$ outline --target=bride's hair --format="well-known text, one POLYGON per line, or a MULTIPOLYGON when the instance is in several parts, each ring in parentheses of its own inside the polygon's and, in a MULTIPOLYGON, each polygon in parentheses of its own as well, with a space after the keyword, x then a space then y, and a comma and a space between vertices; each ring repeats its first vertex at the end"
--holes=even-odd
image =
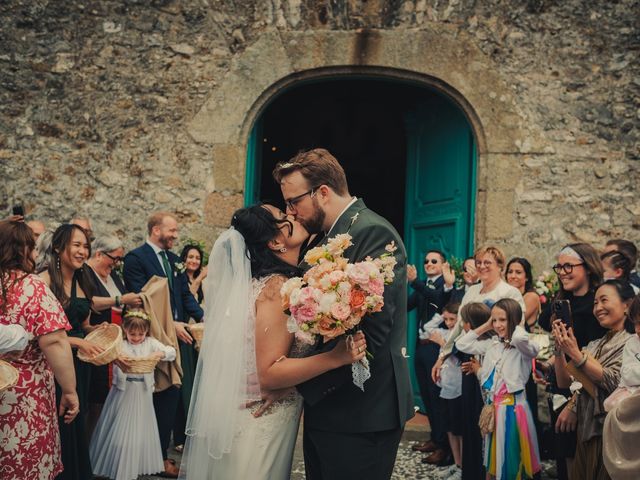
POLYGON ((237 210, 232 217, 231 225, 244 237, 248 256, 250 260, 252 277, 259 278, 272 274, 280 274, 290 277, 299 275, 300 271, 296 266, 288 264, 276 255, 268 246, 268 242, 274 239, 281 230, 282 224, 288 227, 287 232, 291 235, 292 223, 286 219, 276 219, 268 209, 264 208, 264 204, 260 203, 255 205, 237 210))

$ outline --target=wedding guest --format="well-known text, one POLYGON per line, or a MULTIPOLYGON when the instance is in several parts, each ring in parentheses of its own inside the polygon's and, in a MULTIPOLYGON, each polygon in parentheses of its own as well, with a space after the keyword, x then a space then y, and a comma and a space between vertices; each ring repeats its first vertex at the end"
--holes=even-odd
MULTIPOLYGON (((183 451, 186 438, 185 432, 187 419, 197 362, 197 354, 194 344, 187 344, 180 341, 180 357, 183 374, 182 381, 181 394, 178 405, 173 431, 174 449, 179 452, 183 451)), ((204 300, 202 284, 207 275, 207 267, 201 264, 204 257, 202 249, 198 245, 188 244, 182 250, 180 257, 184 266, 189 285, 189 289, 200 305, 204 300)), ((189 319, 188 312, 184 312, 184 318, 189 319)))
MULTIPOLYGON (((555 357, 555 372, 559 387, 569 388, 573 381, 572 376, 579 380, 581 389, 575 392, 564 411, 569 413, 568 424, 573 428, 577 427, 577 444, 575 456, 569 477, 573 479, 608 479, 602 456, 602 435, 605 413, 603 402, 618 386, 624 345, 632 336, 633 329, 627 317, 627 312, 634 296, 631 285, 614 280, 608 280, 597 289, 593 309, 599 323, 608 332, 600 338, 589 342, 585 348, 581 349, 572 328, 566 328, 560 319, 553 322, 553 333, 559 353, 555 357), (566 356, 575 370, 569 372, 566 356)), ((556 429, 563 428, 558 421, 556 429)))
MULTIPOLYGON (((505 255, 498 247, 488 246, 477 250, 474 256, 480 282, 471 286, 463 298, 460 308, 469 303, 477 302, 485 304, 490 307, 500 299, 509 298, 516 300, 520 305, 522 312, 526 311, 522 295, 519 290, 505 282, 502 278, 502 274, 505 264, 505 255)), ((463 323, 460 316, 455 328, 445 345, 440 352, 438 361, 432 370, 432 376, 436 381, 439 376, 439 371, 445 358, 453 352, 455 342, 463 332, 463 323)))
MULTIPOLYGON (((514 257, 508 262, 506 270, 506 278, 508 283, 518 289, 523 296, 526 310, 525 319, 525 328, 527 332, 531 332, 536 325, 541 309, 540 297, 536 292, 533 286, 533 277, 530 263, 526 258, 520 257, 514 257)), ((537 385, 531 375, 526 383, 526 396, 531 409, 538 436, 542 433, 542 427, 539 421, 538 408, 538 394, 537 385)))
POLYGON ((91 220, 89 217, 75 215, 69 222, 69 224, 76 225, 84 229, 90 242, 91 242, 95 239, 91 220))
POLYGON ((630 259, 631 263, 630 282, 635 286, 640 288, 640 276, 637 271, 636 268, 638 257, 638 253, 636 245, 632 241, 621 239, 611 239, 607 241, 603 251, 605 253, 612 251, 618 251, 624 254, 630 259))
MULTIPOLYGON (((152 397, 154 378, 153 373, 139 374, 129 374, 122 371, 119 366, 115 364, 112 386, 90 443, 90 452, 93 468, 97 475, 120 480, 134 479, 141 475, 158 473, 164 468, 152 397)), ((122 345, 122 362, 126 362, 128 358, 153 358, 157 360, 174 361, 177 353, 173 347, 164 345, 156 339, 149 336, 150 320, 143 310, 131 309, 124 314, 122 327, 126 337, 122 345)))
MULTIPOLYGON (((600 257, 602 262, 604 280, 615 279, 630 283, 631 267, 631 261, 624 253, 617 251, 604 252, 600 257)), ((639 290, 637 286, 631 284, 636 294, 638 294, 639 290)))
POLYGON ((18 372, 17 384, 0 395, 0 424, 4 428, 3 451, 0 457, 0 478, 15 479, 53 479, 64 469, 60 459, 60 442, 57 417, 59 411, 65 423, 72 422, 79 412, 79 403, 75 388, 75 378, 71 351, 65 330, 70 328, 61 306, 44 282, 37 276, 32 274, 34 265, 31 255, 34 245, 33 233, 23 222, 1 221, 0 227, 0 326, 13 329, 22 328, 36 340, 29 342, 25 349, 7 359, 18 372), (61 392, 58 410, 55 403, 54 377, 60 387, 61 392))
MULTIPOLYGON (((109 236, 103 236, 97 238, 92 245, 92 255, 86 263, 87 272, 92 281, 94 294, 92 298, 92 308, 89 321, 89 325, 84 327, 85 332, 91 331, 104 323, 111 323, 113 314, 120 315, 124 306, 133 307, 142 307, 142 302, 139 294, 128 293, 116 269, 121 264, 124 254, 124 249, 122 243, 117 237, 109 236)), ((93 430, 109 390, 109 365, 97 366, 91 364, 90 385, 88 400, 89 408, 87 425, 89 437, 93 430)))
POLYGON ((432 453, 424 460, 430 463, 439 464, 448 461, 449 451, 446 431, 444 427, 444 414, 440 397, 440 387, 430 379, 429 373, 438 358, 439 346, 426 338, 421 340, 422 328, 430 321, 435 314, 439 314, 450 296, 455 280, 455 276, 447 263, 443 253, 436 250, 427 251, 424 261, 425 280, 418 279, 416 267, 412 265, 407 265, 407 279, 414 292, 408 297, 407 312, 417 308, 418 330, 414 363, 420 393, 431 428, 431 437, 429 441, 421 442, 412 446, 413 450, 425 453, 432 453))
POLYGON ((27 226, 32 230, 34 237, 35 240, 37 241, 40 236, 41 235, 46 231, 46 227, 44 223, 42 221, 38 220, 31 220, 27 222, 26 221, 27 226))
MULTIPOLYGON (((73 357, 78 395, 80 403, 80 413, 74 422, 70 424, 59 423, 64 469, 62 479, 85 480, 92 477, 85 426, 88 409, 88 396, 90 373, 90 365, 77 359, 77 350, 89 357, 95 356, 103 351, 101 347, 84 339, 85 329, 89 327, 91 300, 93 293, 92 283, 85 263, 91 252, 89 239, 84 229, 74 224, 64 224, 57 228, 53 235, 51 246, 51 260, 46 271, 40 273, 43 279, 63 307, 71 328, 67 333, 69 342, 74 351, 73 357)), ((61 397, 60 389, 57 385, 56 392, 57 402, 61 397)))
POLYGON ((630 305, 627 316, 629 320, 634 327, 636 335, 635 335, 625 343, 622 360, 620 375, 620 382, 618 388, 605 400, 603 405, 607 411, 612 410, 618 403, 639 391, 640 391, 640 296, 636 295, 630 305))
MULTIPOLYGON (((201 322, 204 312, 190 292, 186 275, 178 270, 176 264, 180 263, 180 258, 170 251, 178 237, 179 228, 176 216, 168 212, 154 212, 147 221, 148 240, 144 244, 128 253, 124 260, 124 276, 125 284, 129 291, 139 293, 153 275, 167 278, 169 288, 171 309, 174 321, 170 328, 174 330, 179 341, 191 345, 193 341, 186 328, 187 315, 201 322)), ((179 472, 175 462, 168 457, 168 449, 172 430, 180 397, 180 388, 174 384, 160 389, 157 385, 154 394, 154 405, 159 430, 165 469, 163 475, 175 479, 179 472)))
POLYGON ((35 248, 33 252, 35 263, 35 273, 39 274, 47 269, 51 259, 50 248, 53 235, 53 231, 48 230, 39 236, 35 244, 35 248))
MULTIPOLYGON (((463 427, 461 421, 462 399, 462 375, 460 357, 451 354, 445 361, 443 365, 439 387, 440 406, 443 416, 443 426, 447 436, 449 446, 453 459, 453 464, 441 474, 452 480, 460 480, 461 476, 462 454, 462 431, 463 427)), ((426 325, 425 332, 429 334, 430 341, 441 347, 449 337, 457 321, 459 304, 451 302, 444 306, 441 318, 444 322, 446 328, 438 328, 442 320, 434 318, 430 323, 426 325)), ((424 373, 430 377, 428 370, 424 373)))
POLYGON ((483 409, 493 409, 492 431, 485 435, 484 444, 484 465, 489 476, 499 479, 533 478, 541 469, 538 445, 531 413, 524 391, 526 380, 531 375, 532 361, 538 353, 538 346, 532 343, 522 325, 523 312, 520 303, 510 298, 504 298, 497 301, 491 310, 491 318, 482 326, 465 334, 456 341, 456 345, 462 352, 485 356, 480 371, 480 382, 488 400, 487 405, 483 409), (498 335, 489 343, 480 341, 480 336, 493 330, 498 335))
POLYGON ((536 293, 533 284, 533 276, 530 262, 526 258, 520 257, 514 257, 508 263, 506 269, 506 279, 508 283, 519 290, 523 297, 525 305, 525 326, 528 331, 531 327, 536 324, 541 308, 540 296, 536 293))
POLYGON ((180 256, 182 261, 185 266, 185 271, 189 284, 189 289, 200 305, 203 303, 204 299, 202 284, 207 275, 207 266, 203 265, 204 254, 200 246, 193 244, 189 244, 184 247, 180 256))
MULTIPOLYGON (((599 339, 606 333, 606 329, 600 325, 594 314, 593 305, 596 287, 602 282, 602 265, 597 251, 591 245, 584 243, 573 243, 562 248, 557 258, 557 262, 553 267, 560 281, 558 293, 556 299, 569 301, 574 335, 580 348, 584 347, 593 340, 599 339)), ((566 405, 559 411, 551 411, 551 421, 559 426, 552 432, 553 440, 553 450, 556 460, 559 480, 568 479, 568 467, 575 453, 576 442, 574 421, 572 423, 566 405)), ((539 325, 547 331, 551 331, 552 323, 555 318, 554 310, 554 301, 546 304, 539 317, 539 325)), ((549 388, 551 392, 569 397, 569 390, 557 390, 552 378, 552 382, 549 388)))
POLYGON ((475 265, 475 260, 473 257, 469 257, 463 261, 462 269, 463 285, 459 288, 453 290, 450 300, 452 302, 460 303, 470 287, 478 282, 478 277, 475 265))
MULTIPOLYGON (((480 413, 483 407, 483 400, 479 382, 477 375, 483 358, 483 355, 474 355, 459 351, 458 354, 461 361, 462 380, 461 391, 462 404, 460 414, 463 427, 462 432, 462 480, 485 480, 485 475, 482 454, 482 436, 478 424, 480 413)), ((477 329, 489 320, 491 313, 490 308, 482 303, 467 303, 460 311, 460 316, 463 323, 464 332, 477 329)), ((491 337, 487 333, 478 338, 478 342, 483 342, 487 344, 481 348, 486 351, 491 341, 491 337)))

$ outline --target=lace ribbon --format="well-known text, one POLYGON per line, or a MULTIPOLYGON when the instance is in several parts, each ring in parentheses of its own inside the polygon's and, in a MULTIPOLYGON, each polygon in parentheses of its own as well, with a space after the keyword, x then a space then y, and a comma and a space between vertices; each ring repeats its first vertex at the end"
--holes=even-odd
POLYGON ((369 361, 366 356, 359 361, 352 364, 352 375, 353 383, 363 391, 364 391, 364 384, 371 376, 369 361))

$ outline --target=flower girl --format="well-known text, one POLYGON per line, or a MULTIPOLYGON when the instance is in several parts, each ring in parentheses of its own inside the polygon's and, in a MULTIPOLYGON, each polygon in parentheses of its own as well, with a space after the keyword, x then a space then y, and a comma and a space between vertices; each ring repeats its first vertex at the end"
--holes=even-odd
POLYGON ((495 303, 491 311, 491 317, 484 325, 469 331, 456 341, 456 347, 465 353, 485 355, 479 374, 482 389, 486 392, 488 402, 481 414, 481 421, 489 433, 485 437, 484 449, 485 465, 489 476, 498 480, 508 480, 534 477, 541 469, 536 433, 530 409, 526 399, 524 388, 531 371, 531 361, 538 354, 538 347, 530 341, 527 333, 521 325, 522 310, 518 302, 512 299, 504 298, 495 303), (478 337, 492 330, 498 334, 490 344, 480 342, 478 337), (485 408, 489 414, 483 422, 485 408))
MULTIPOLYGON (((153 405, 153 391, 154 377, 153 373, 139 374, 127 374, 114 364, 112 385, 90 443, 90 456, 94 474, 119 480, 132 480, 143 474, 151 474, 162 471, 164 467, 158 431, 153 405)), ((147 336, 150 328, 150 318, 141 310, 128 310, 124 317, 122 326, 126 336, 118 364, 126 364, 127 357, 142 358, 155 358, 159 360, 172 361, 176 358, 175 348, 164 345, 154 338, 147 336)))

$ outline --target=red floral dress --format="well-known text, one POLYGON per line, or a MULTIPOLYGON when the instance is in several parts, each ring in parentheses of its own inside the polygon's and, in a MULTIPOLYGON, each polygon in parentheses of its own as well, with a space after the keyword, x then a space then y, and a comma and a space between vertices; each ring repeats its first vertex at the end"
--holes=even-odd
POLYGON ((0 478, 4 480, 51 480, 63 470, 60 455, 60 443, 55 402, 54 375, 37 343, 37 337, 62 329, 68 330, 70 326, 61 305, 43 281, 35 275, 27 275, 10 289, 7 295, 7 308, 5 313, 0 312, 0 324, 19 324, 35 337, 29 344, 19 359, 9 362, 20 372, 17 386, 0 393, 0 478))

